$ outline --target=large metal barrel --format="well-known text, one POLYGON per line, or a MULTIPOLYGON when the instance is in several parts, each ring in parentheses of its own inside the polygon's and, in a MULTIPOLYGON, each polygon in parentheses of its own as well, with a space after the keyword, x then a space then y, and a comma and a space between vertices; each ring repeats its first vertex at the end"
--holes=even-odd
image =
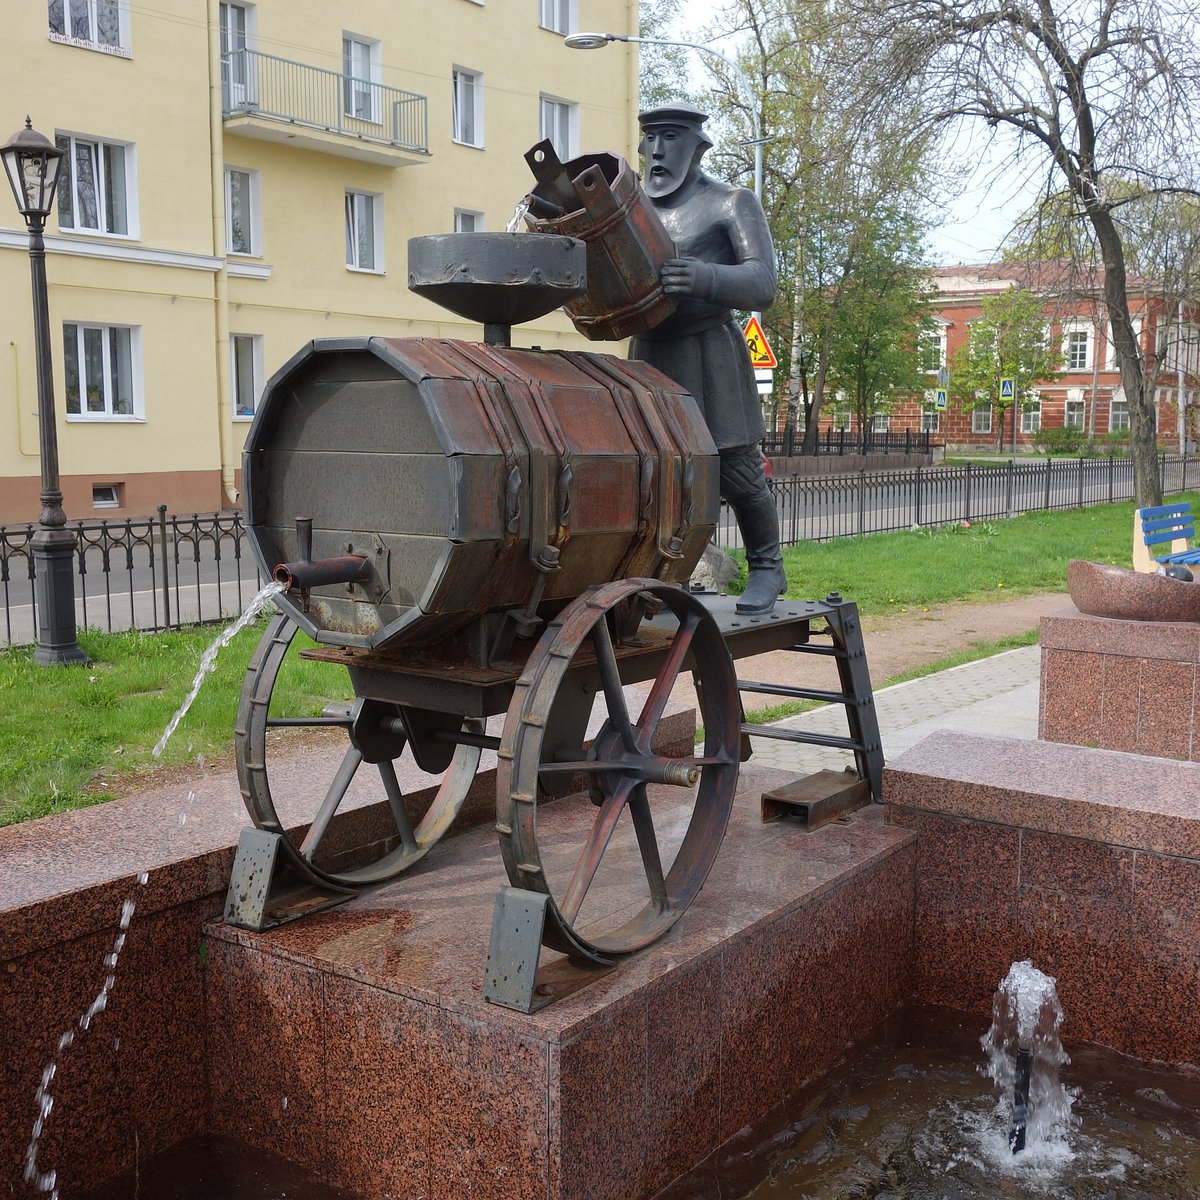
POLYGON ((685 581, 710 538, 718 515, 718 458, 695 401, 649 365, 592 353, 527 350, 441 339, 318 339, 301 350, 269 382, 246 440, 243 488, 249 539, 265 575, 281 563, 361 560, 361 569, 327 583, 297 570, 298 585, 279 599, 296 621, 322 643, 378 648, 433 646, 488 613, 527 608, 550 611, 594 583, 636 576, 685 581), (311 518, 311 545, 304 527, 296 518, 311 518))

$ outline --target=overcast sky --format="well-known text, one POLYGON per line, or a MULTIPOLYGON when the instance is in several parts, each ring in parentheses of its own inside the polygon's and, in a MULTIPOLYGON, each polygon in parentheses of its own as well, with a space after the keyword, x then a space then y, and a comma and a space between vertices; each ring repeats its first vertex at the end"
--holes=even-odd
MULTIPOLYGON (((994 145, 968 130, 961 131, 950 147, 949 158, 960 156, 965 163, 974 159, 979 163, 967 177, 956 182, 947 179, 947 189, 952 198, 946 203, 945 222, 929 234, 930 260, 939 264, 989 262, 998 257, 1000 243, 1018 217, 1031 205, 1045 179, 1043 174, 1006 165, 1009 155, 1002 142, 994 145)), ((721 7, 721 0, 686 0, 686 15, 668 35, 691 41, 700 40, 697 30, 701 30, 721 7)), ((698 87, 708 83, 704 54, 690 53, 692 75, 698 87)), ((712 42, 715 49, 731 57, 736 53, 736 41, 712 42)), ((770 144, 764 151, 770 155, 770 144)))

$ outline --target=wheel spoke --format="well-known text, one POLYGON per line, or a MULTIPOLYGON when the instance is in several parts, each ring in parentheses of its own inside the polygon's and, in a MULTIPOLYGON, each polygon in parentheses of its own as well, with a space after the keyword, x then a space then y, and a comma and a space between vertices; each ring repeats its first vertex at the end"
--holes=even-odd
POLYGON ((609 772, 620 769, 620 765, 610 760, 580 760, 578 761, 566 761, 540 764, 538 768, 539 773, 578 773, 583 774, 609 772))
POLYGON ((312 727, 333 726, 347 728, 352 724, 352 720, 349 716, 345 717, 317 716, 319 717, 297 718, 269 717, 265 723, 267 727, 312 727))
POLYGON ((658 845, 645 786, 641 785, 635 789, 629 800, 628 804, 649 886, 652 901, 659 912, 665 911, 669 903, 658 845))
POLYGON ((601 615, 591 632, 609 716, 626 750, 636 752, 637 746, 626 703, 606 615, 601 615))
POLYGON ((312 822, 300 846, 300 853, 306 859, 311 861, 315 854, 317 847, 338 807, 343 799, 358 768, 362 761, 362 756, 356 747, 351 746, 346 752, 328 792, 312 822))
POLYGON ((718 755, 706 756, 686 757, 675 760, 680 763, 694 765, 702 767, 707 766, 723 766, 728 765, 734 761, 733 756, 727 753, 717 754, 718 755))
POLYGON ((634 781, 629 779, 623 779, 611 795, 606 797, 598 813, 559 908, 568 921, 573 922, 576 918, 583 900, 594 878, 601 859, 614 831, 634 781))
POLYGON ((692 612, 682 619, 678 630, 646 700, 637 723, 638 748, 648 750, 655 730, 662 715, 673 687, 689 651, 700 620, 699 614, 692 612))
POLYGON ((383 760, 378 765, 390 809, 402 842, 406 848, 415 850, 417 846, 416 840, 403 798, 392 760, 383 760))

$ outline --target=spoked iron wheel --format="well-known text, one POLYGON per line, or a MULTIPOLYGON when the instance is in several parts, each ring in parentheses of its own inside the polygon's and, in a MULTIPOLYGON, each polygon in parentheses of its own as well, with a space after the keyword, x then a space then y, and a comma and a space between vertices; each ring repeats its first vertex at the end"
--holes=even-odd
MULTIPOLYGON (((697 599, 677 586, 644 579, 629 579, 588 589, 559 615, 539 641, 518 684, 503 730, 497 774, 497 829, 511 885, 547 895, 545 943, 577 960, 603 963, 648 945, 667 932, 699 892, 720 848, 734 799, 739 767, 740 708, 733 664, 715 620, 697 599), (627 710, 614 638, 626 602, 646 592, 674 614, 679 626, 661 656, 661 665, 636 720, 627 710), (580 849, 571 848, 568 865, 555 879, 570 875, 564 886, 550 884, 538 839, 538 791, 553 793, 563 774, 582 776, 597 811, 580 849), (542 754, 554 699, 573 667, 592 671, 608 714, 588 753, 574 761, 546 761, 542 754), (598 912, 580 912, 624 812, 628 811, 644 876, 632 916, 629 904, 607 920, 598 912), (685 669, 695 676, 705 740, 703 752, 679 759, 661 757, 650 746, 675 681, 685 669), (670 866, 664 870, 648 784, 694 788, 694 804, 670 866)), ((675 797, 667 790, 655 795, 674 806, 675 797)))
MULTIPOLYGON (((281 716, 271 701, 281 675, 299 657, 290 651, 298 626, 282 613, 271 620, 250 661, 240 699, 235 730, 237 770, 244 800, 255 827, 281 834, 286 853, 305 874, 318 881, 353 887, 382 882, 393 878, 424 856, 450 827, 475 779, 481 749, 461 744, 444 754, 449 763, 430 807, 415 827, 410 820, 394 764, 410 742, 403 718, 397 706, 368 699, 326 705, 322 716, 281 716), (269 780, 272 733, 333 726, 343 729, 350 741, 322 797, 309 806, 313 815, 296 833, 289 833, 285 825, 300 823, 290 812, 286 823, 277 811, 269 780), (393 825, 375 861, 345 869, 331 868, 323 841, 362 764, 374 764, 381 779, 393 825)), ((482 721, 450 719, 467 732, 482 733, 482 721)), ((304 786, 320 793, 321 782, 313 780, 304 786)))

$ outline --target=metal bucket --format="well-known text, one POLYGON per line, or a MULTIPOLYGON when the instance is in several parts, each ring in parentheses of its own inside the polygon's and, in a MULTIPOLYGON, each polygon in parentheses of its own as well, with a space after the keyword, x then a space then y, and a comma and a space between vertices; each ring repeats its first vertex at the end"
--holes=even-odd
POLYGON ((660 282, 661 265, 676 256, 676 249, 629 165, 620 156, 610 153, 588 154, 561 164, 548 139, 533 147, 525 157, 539 183, 530 194, 534 201, 527 223, 534 232, 566 235, 583 241, 587 247, 588 292, 563 306, 579 332, 590 340, 619 340, 646 332, 673 314, 679 299, 664 292, 660 282), (561 215, 537 216, 537 211, 556 211, 561 215))

